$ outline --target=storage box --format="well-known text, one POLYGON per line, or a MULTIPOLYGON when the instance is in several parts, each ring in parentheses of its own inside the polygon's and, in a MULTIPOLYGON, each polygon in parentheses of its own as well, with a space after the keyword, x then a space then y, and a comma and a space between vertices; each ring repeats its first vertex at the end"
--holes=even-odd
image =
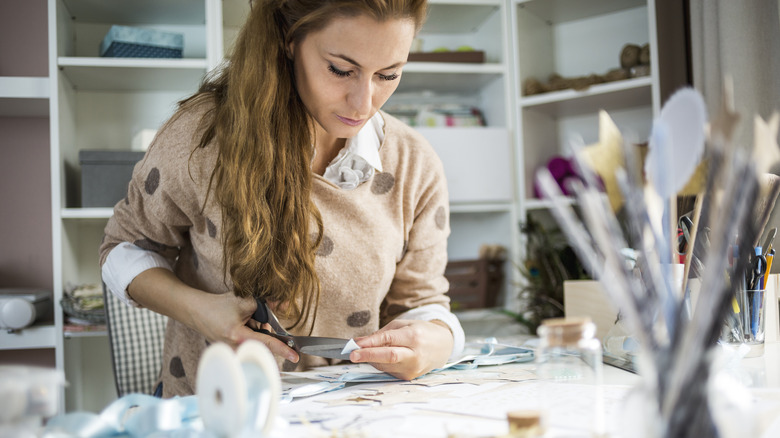
POLYGON ((474 260, 450 261, 445 270, 445 276, 450 283, 450 288, 448 294, 451 300, 451 310, 458 310, 495 307, 498 294, 501 288, 504 276, 503 271, 503 261, 482 258, 474 260))
POLYGON ((105 57, 164 58, 182 58, 183 42, 183 34, 156 30, 114 25, 110 29, 101 43, 100 50, 100 56, 105 57))
POLYGON ((81 165, 81 204, 83 208, 98 207, 112 207, 126 196, 134 165, 144 157, 143 151, 97 150, 82 150, 78 152, 81 165))

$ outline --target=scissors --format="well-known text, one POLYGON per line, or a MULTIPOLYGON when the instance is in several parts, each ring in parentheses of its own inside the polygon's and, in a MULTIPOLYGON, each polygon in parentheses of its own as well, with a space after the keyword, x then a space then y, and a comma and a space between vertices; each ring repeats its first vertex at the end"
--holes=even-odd
MULTIPOLYGON (((691 245, 693 222, 688 216, 684 215, 678 219, 678 237, 677 252, 681 258, 680 262, 684 262, 688 252, 694 249, 691 245)), ((704 270, 704 266, 700 259, 696 255, 694 251, 691 258, 691 263, 692 271, 695 276, 700 276, 704 270)), ((702 227, 699 239, 701 239, 703 249, 706 250, 709 248, 709 227, 702 227)))
POLYGON ((751 256, 748 277, 748 285, 751 290, 755 290, 760 289, 763 282, 763 279, 767 269, 767 259, 762 253, 761 247, 755 247, 755 255, 751 256))
POLYGON ((274 332, 263 329, 253 329, 254 331, 262 333, 280 340, 297 352, 310 355, 334 359, 349 360, 349 352, 342 353, 349 340, 338 338, 307 336, 295 336, 287 332, 267 305, 264 299, 256 297, 257 309, 251 318, 261 323, 267 323, 273 328, 274 332))

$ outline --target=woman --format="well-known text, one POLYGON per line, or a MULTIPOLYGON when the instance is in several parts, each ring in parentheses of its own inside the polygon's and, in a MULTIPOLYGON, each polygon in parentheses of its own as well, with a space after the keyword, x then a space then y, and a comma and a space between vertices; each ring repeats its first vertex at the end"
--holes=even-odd
POLYGON ((136 166, 126 199, 117 204, 100 250, 103 278, 108 288, 125 301, 169 316, 161 377, 163 397, 193 393, 198 358, 209 342, 224 342, 235 346, 248 339, 260 340, 291 369, 327 364, 323 358, 300 356, 278 340, 252 330, 260 326, 250 318, 256 308, 254 297, 263 297, 292 333, 355 339, 361 349, 351 352, 351 362, 365 362, 403 379, 411 379, 440 366, 463 348, 463 332, 457 319, 449 312, 448 285, 444 275, 448 231, 448 192, 440 160, 423 138, 394 118, 378 110, 397 87, 413 39, 426 17, 426 0, 256 0, 228 65, 183 103, 157 136, 144 159, 136 166))

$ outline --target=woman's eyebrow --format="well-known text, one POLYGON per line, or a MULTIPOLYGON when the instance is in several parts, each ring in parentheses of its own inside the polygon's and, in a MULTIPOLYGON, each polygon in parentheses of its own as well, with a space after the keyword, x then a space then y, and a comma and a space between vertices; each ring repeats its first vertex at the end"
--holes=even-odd
MULTIPOLYGON (((329 55, 342 59, 355 66, 359 68, 363 67, 356 61, 345 55, 334 53, 329 53, 329 55)), ((398 62, 379 70, 384 70, 393 69, 405 64, 405 62, 398 62)))

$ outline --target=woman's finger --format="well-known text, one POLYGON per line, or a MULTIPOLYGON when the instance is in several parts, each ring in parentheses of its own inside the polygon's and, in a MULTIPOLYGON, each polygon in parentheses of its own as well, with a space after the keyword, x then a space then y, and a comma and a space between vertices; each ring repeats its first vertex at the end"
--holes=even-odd
POLYGON ((363 348, 353 351, 350 355, 350 360, 357 363, 364 362, 374 364, 399 364, 414 357, 414 352, 410 348, 404 347, 395 347, 377 347, 363 348))
POLYGON ((392 330, 381 330, 368 336, 356 339, 356 343, 362 348, 383 347, 396 346, 401 347, 405 347, 413 345, 413 336, 412 331, 400 329, 396 329, 392 330))

